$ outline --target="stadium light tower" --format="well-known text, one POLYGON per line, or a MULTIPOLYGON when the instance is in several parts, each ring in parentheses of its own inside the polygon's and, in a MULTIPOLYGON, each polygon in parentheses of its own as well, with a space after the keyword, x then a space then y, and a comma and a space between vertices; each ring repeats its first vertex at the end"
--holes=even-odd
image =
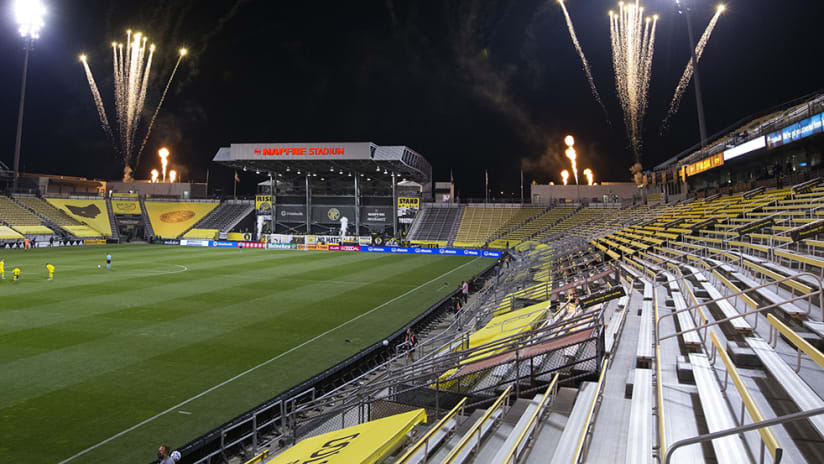
POLYGON ((674 0, 679 14, 684 15, 687 27, 690 53, 694 76, 693 77, 694 81, 699 129, 700 140, 702 149, 706 146, 707 140, 707 134, 703 103, 698 64, 695 53, 695 48, 696 44, 694 40, 691 18, 691 8, 687 3, 691 0, 674 0))
POLYGON ((22 135, 22 129, 27 78, 29 57, 30 53, 33 48, 34 41, 39 37, 39 33, 44 23, 43 18, 45 14, 45 8, 40 0, 15 0, 14 6, 15 14, 19 27, 19 31, 24 41, 24 61, 16 138, 14 160, 13 166, 15 175, 14 183, 16 188, 19 172, 20 158, 22 135))

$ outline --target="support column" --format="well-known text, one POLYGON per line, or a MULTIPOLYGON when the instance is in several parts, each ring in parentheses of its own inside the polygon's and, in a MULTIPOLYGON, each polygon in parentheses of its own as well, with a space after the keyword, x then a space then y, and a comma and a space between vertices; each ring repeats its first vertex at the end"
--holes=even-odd
POLYGON ((270 180, 270 203, 271 225, 271 234, 276 234, 276 195, 276 186, 272 172, 270 170, 269 174, 270 180))
POLYGON ((311 233, 311 200, 310 181, 308 173, 305 178, 306 196, 306 233, 309 234, 311 233))
POLYGON ((392 186, 392 205, 393 229, 393 237, 397 238, 398 232, 397 204, 396 181, 396 177, 394 171, 391 178, 392 186))
POLYGON ((359 178, 359 173, 355 172, 354 177, 355 204, 355 235, 360 237, 360 201, 359 178))

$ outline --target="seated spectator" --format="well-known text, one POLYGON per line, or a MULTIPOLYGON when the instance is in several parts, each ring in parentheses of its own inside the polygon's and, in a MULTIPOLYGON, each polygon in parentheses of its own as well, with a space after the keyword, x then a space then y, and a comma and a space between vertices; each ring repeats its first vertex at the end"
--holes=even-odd
POLYGON ((158 459, 159 464, 176 464, 181 458, 181 454, 177 451, 171 451, 167 444, 162 444, 159 448, 157 453, 158 459))

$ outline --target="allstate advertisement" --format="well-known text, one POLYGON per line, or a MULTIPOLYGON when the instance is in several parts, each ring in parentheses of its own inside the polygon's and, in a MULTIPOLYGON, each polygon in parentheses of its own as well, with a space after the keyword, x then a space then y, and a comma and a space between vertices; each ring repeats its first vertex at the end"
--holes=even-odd
POLYGON ((441 248, 417 248, 401 247, 379 246, 360 246, 360 252, 384 253, 405 254, 429 254, 442 255, 465 256, 487 257, 500 258, 502 252, 485 250, 463 249, 441 248))

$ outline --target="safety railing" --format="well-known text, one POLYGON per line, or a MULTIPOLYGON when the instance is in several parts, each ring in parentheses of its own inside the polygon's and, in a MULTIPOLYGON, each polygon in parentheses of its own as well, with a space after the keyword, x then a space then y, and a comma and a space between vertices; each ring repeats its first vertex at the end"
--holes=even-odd
MULTIPOLYGON (((659 336, 661 321, 667 318, 674 318, 680 313, 694 310, 698 307, 742 296, 746 296, 749 298, 747 294, 769 286, 775 285, 775 282, 753 287, 702 303, 668 313, 656 319, 655 342, 657 346, 661 341, 679 336, 692 331, 696 331, 721 324, 738 318, 742 318, 750 315, 762 313, 768 310, 779 307, 782 305, 814 296, 818 296, 821 301, 822 297, 822 290, 820 286, 818 290, 808 294, 798 296, 767 305, 763 306, 756 305, 756 309, 739 313, 739 314, 699 325, 693 328, 676 332, 663 337, 659 336)), ((810 273, 804 272, 780 279, 779 283, 783 281, 793 279, 803 275, 807 275, 817 279, 821 282, 820 278, 810 273)), ((801 314, 804 317, 808 317, 812 311, 809 307, 806 312, 801 314)))
POLYGON ((429 443, 432 438, 445 427, 445 425, 454 419, 459 414, 463 415, 464 408, 467 398, 463 398, 459 403, 413 445, 407 449, 403 455, 395 461, 395 464, 405 464, 422 451, 423 453, 421 462, 426 462, 429 456, 430 447, 429 443))
POLYGON ((442 464, 451 464, 458 456, 474 439, 475 451, 477 453, 481 443, 485 425, 490 425, 489 422, 496 420, 496 416, 501 415, 496 413, 503 408, 508 407, 509 396, 513 389, 513 385, 509 385, 505 390, 491 406, 489 407, 481 418, 477 420, 445 458, 442 464))
POLYGON ((262 463, 268 458, 270 451, 267 449, 257 455, 251 459, 245 462, 244 464, 257 464, 262 463))
MULTIPOLYGON (((710 332, 710 336, 713 349, 711 355, 712 361, 714 365, 716 357, 720 358, 725 366, 725 370, 724 383, 722 391, 726 391, 728 379, 732 379, 733 383, 737 390, 741 399, 741 409, 739 422, 742 426, 744 422, 744 410, 748 412, 753 422, 759 422, 765 419, 742 380, 734 364, 717 338, 714 332, 710 332)), ((772 432, 769 428, 761 428, 759 431, 761 438, 761 463, 764 459, 764 451, 765 447, 772 457, 774 462, 780 462, 783 452, 783 450, 772 432)))
POLYGON ((818 350, 792 330, 772 315, 770 313, 767 317, 768 321, 771 325, 770 329, 769 342, 775 348, 778 338, 778 333, 786 337, 797 350, 797 359, 796 372, 799 372, 801 367, 801 353, 804 352, 816 363, 824 369, 824 355, 818 350))
MULTIPOLYGON (((664 456, 663 464, 669 464, 675 451, 685 446, 695 444, 708 442, 720 438, 733 435, 737 435, 748 431, 757 430, 775 425, 779 425, 809 418, 820 414, 824 414, 824 407, 806 411, 802 411, 765 420, 746 425, 739 426, 720 431, 680 440, 672 444, 664 456)), ((775 461, 776 464, 780 461, 775 461)))
POLYGON ((524 450, 529 438, 536 427, 539 420, 548 406, 551 408, 552 399, 554 399, 557 391, 559 374, 556 373, 546 390, 542 398, 509 450, 500 464, 516 463, 518 458, 524 450))

